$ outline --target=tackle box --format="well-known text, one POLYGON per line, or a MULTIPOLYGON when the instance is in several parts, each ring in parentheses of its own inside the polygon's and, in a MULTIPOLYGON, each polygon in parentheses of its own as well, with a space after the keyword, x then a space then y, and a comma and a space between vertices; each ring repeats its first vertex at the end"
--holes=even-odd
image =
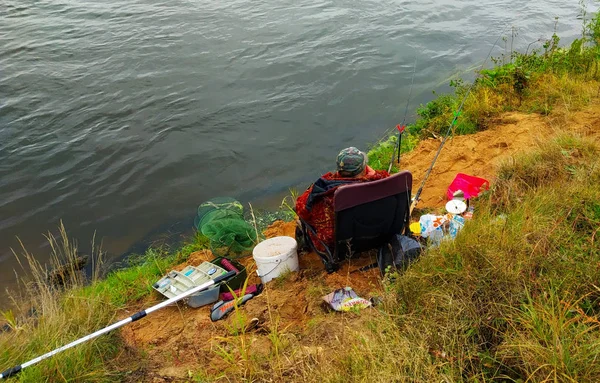
MULTIPOLYGON (((190 289, 205 283, 227 272, 224 268, 209 262, 204 262, 198 266, 188 266, 181 271, 172 271, 153 285, 153 288, 163 295, 168 298, 172 298, 190 289)), ((217 284, 205 290, 195 293, 187 298, 187 304, 191 307, 195 308, 218 301, 220 286, 217 284)))
POLYGON ((205 290, 195 293, 187 298, 187 302, 188 306, 195 308, 210 304, 219 300, 219 294, 223 292, 228 292, 230 287, 233 291, 242 287, 247 276, 246 268, 238 262, 222 257, 218 257, 209 262, 204 262, 198 266, 188 266, 180 271, 171 271, 157 282, 153 284, 153 288, 167 298, 171 298, 202 284, 228 272, 221 263, 221 259, 226 259, 239 271, 236 275, 205 290))

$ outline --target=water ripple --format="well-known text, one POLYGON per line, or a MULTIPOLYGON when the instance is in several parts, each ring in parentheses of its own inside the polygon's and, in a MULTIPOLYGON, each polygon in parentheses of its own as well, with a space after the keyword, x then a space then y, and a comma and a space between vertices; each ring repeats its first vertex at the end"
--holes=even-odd
POLYGON ((0 282, 12 278, 13 259, 8 248, 16 246, 16 235, 45 255, 41 235, 63 218, 76 239, 85 244, 95 230, 107 239, 105 248, 116 255, 163 223, 192 215, 196 204, 211 196, 226 195, 248 198, 280 193, 290 186, 302 186, 331 165, 336 152, 343 145, 365 146, 401 118, 415 56, 419 62, 411 108, 431 98, 430 91, 446 83, 449 77, 481 62, 506 23, 518 27, 517 49, 553 32, 555 15, 559 15, 558 32, 568 41, 580 34, 577 5, 557 0, 520 2, 500 0, 454 2, 447 0, 285 1, 263 0, 202 1, 174 0, 42 1, 4 0, 0 9, 0 250, 0 282))

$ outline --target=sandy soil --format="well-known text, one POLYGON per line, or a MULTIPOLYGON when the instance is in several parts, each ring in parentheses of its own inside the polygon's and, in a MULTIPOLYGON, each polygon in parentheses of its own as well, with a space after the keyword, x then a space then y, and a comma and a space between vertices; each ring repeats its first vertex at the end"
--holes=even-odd
MULTIPOLYGON (((314 348, 316 344, 327 345, 326 338, 334 335, 341 313, 326 313, 322 306, 320 297, 340 287, 351 286, 362 297, 369 298, 381 292, 381 282, 377 268, 366 272, 351 272, 374 261, 374 254, 370 253, 359 259, 345 263, 340 271, 329 275, 324 272, 323 265, 316 254, 300 254, 300 272, 289 275, 286 280, 268 283, 263 294, 246 303, 240 311, 245 318, 244 323, 253 327, 249 330, 250 352, 267 355, 273 346, 267 335, 275 328, 304 340, 306 347, 314 348), (321 330, 325 326, 309 326, 316 317, 331 324, 326 332, 321 330)), ((224 320, 212 323, 209 318, 209 306, 193 310, 182 303, 176 306, 168 307, 122 329, 126 348, 135 350, 146 357, 137 359, 130 357, 124 363, 131 372, 131 381, 167 382, 188 381, 190 371, 205 370, 214 373, 225 370, 229 366, 222 354, 234 349, 235 329, 239 327, 234 313, 224 320)), ((563 121, 552 120, 542 116, 517 113, 509 113, 489 123, 489 130, 472 135, 455 137, 447 142, 425 187, 418 207, 438 208, 446 203, 446 189, 457 173, 461 172, 486 178, 493 182, 495 166, 515 153, 531 150, 538 140, 544 140, 559 130, 555 126, 565 126, 563 121)), ((413 190, 416 191, 440 143, 434 139, 421 142, 414 151, 402 157, 401 166, 414 174, 413 190)), ((582 111, 562 118, 567 119, 569 128, 583 135, 600 135, 600 110, 595 104, 582 111)), ((281 235, 294 236, 295 223, 277 222, 264 232, 267 238, 281 235)), ((212 259, 212 254, 206 250, 192 254, 189 260, 178 268, 212 259)), ((161 301, 157 293, 122 315, 130 315, 136 311, 161 301)), ((252 257, 240 261, 247 266, 252 283, 259 283, 252 257)), ((345 322, 337 327, 342 328, 350 322, 363 320, 371 314, 364 314, 344 317, 345 322)))
MULTIPOLYGON (((443 207, 447 201, 446 190, 458 172, 484 178, 493 181, 495 167, 507 158, 515 153, 529 150, 535 147, 537 141, 545 139, 552 133, 552 129, 540 115, 517 113, 509 113, 490 122, 491 128, 477 134, 453 137, 446 142, 426 183, 417 206, 421 208, 426 207, 430 208, 443 207)), ((430 139, 420 142, 416 149, 401 158, 401 167, 413 173, 413 194, 417 191, 439 147, 441 140, 430 139)))
MULTIPOLYGON (((189 371, 196 371, 199 366, 205 366, 210 372, 215 373, 227 367, 216 351, 221 347, 227 347, 236 327, 236 315, 232 314, 224 320, 212 323, 209 317, 210 306, 193 309, 181 303, 175 306, 168 307, 122 329, 122 334, 126 344, 130 348, 141 350, 150 360, 150 366, 143 366, 132 360, 126 361, 131 371, 143 371, 144 381, 156 382, 187 381, 189 371)), ((338 273, 326 274, 320 259, 315 253, 305 253, 300 256, 300 273, 293 273, 284 280, 269 282, 262 294, 247 302, 242 309, 246 324, 254 319, 252 332, 255 334, 256 352, 269 352, 271 343, 266 336, 275 325, 289 333, 300 335, 305 333, 310 319, 325 312, 320 297, 340 287, 352 286, 359 295, 368 298, 380 291, 381 284, 378 270, 374 269, 364 272, 351 272, 375 262, 374 254, 370 253, 344 264, 338 273)), ((283 235, 294 236, 295 223, 277 221, 264 232, 267 238, 283 235)), ((195 265, 213 258, 209 250, 203 250, 192 254, 187 261, 174 268, 180 270, 189 264, 195 265)), ((249 270, 250 283, 261 283, 255 272, 256 268, 252 257, 240 260, 249 270)), ((162 299, 156 294, 125 313, 129 315, 140 309, 157 303, 162 299)), ((140 374, 134 373, 131 380, 140 380, 140 374)))

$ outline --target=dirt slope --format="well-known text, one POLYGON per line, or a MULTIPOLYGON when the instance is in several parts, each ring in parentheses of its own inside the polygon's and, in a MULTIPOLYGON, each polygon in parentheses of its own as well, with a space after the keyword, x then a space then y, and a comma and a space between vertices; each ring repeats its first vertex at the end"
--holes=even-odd
MULTIPOLYGON (((600 137, 600 105, 594 103, 583 110, 573 113, 561 110, 553 113, 550 118, 536 114, 514 113, 507 113, 489 122, 490 129, 471 135, 453 137, 447 141, 424 187, 418 207, 426 207, 430 208, 443 207, 446 201, 446 190, 456 175, 460 172, 485 178, 493 182, 496 166, 518 152, 525 152, 534 148, 537 142, 542 141, 566 128, 581 135, 600 137)), ((415 150, 401 157, 401 168, 412 171, 413 176, 413 194, 417 191, 439 147, 441 140, 430 139, 420 142, 415 150)))
MULTIPOLYGON (((493 128, 473 135, 459 136, 448 139, 424 187, 418 207, 443 207, 447 201, 446 194, 447 188, 458 172, 485 178, 491 181, 494 175, 494 168, 503 160, 515 153, 529 150, 535 146, 536 141, 542 140, 552 133, 552 128, 538 115, 531 115, 520 113, 509 113, 491 122, 493 128)), ((401 160, 401 167, 412 172, 414 177, 413 194, 417 191, 439 147, 441 140, 430 139, 421 142, 414 151, 403 156, 401 160)))
MULTIPOLYGON (((359 326, 372 315, 377 315, 374 309, 355 314, 326 313, 321 306, 321 296, 343 286, 351 286, 361 296, 369 298, 381 292, 381 284, 377 269, 362 273, 350 273, 355 269, 374 262, 373 253, 362 258, 345 263, 339 272, 327 276, 319 258, 314 254, 305 254, 300 257, 301 272, 291 274, 286 280, 269 283, 263 294, 248 302, 241 310, 242 322, 248 324, 252 318, 256 318, 257 326, 249 331, 246 337, 245 350, 254 355, 268 355, 274 345, 269 336, 275 329, 298 344, 300 357, 305 353, 320 353, 328 344, 327 339, 334 337, 347 326, 359 326)), ((165 382, 188 381, 193 371, 206 370, 213 374, 225 371, 236 363, 228 357, 241 353, 240 338, 235 336, 236 316, 231 314, 227 319, 214 323, 209 320, 209 307, 194 309, 181 304, 163 309, 121 330, 126 346, 146 357, 139 359, 126 358, 118 363, 131 371, 131 381, 165 382)), ((474 135, 455 137, 447 142, 425 187, 419 207, 439 207, 444 206, 446 189, 456 174, 461 172, 486 178, 493 182, 495 166, 515 153, 533 149, 537 140, 545 140, 558 131, 557 126, 567 126, 583 135, 600 135, 600 107, 593 105, 567 117, 561 113, 559 120, 536 115, 517 113, 506 114, 490 123, 491 129, 474 135)), ((415 179, 413 189, 417 189, 439 145, 439 140, 427 140, 420 143, 416 149, 402 158, 402 168, 411 170, 415 179)), ((267 237, 282 235, 294 236, 295 223, 277 222, 265 232, 267 237)), ((153 295, 122 315, 127 315, 162 300, 158 295, 153 295)), ((187 264, 198 264, 213 257, 208 250, 192 254, 187 264)), ((248 268, 252 283, 258 283, 253 260, 248 258, 242 261, 248 268)))
MULTIPOLYGON (((210 322, 210 306, 193 309, 182 303, 159 311, 121 330, 127 346, 143 351, 151 361, 149 366, 140 365, 135 359, 124 362, 129 365, 128 369, 137 372, 132 374, 132 381, 166 382, 177 381, 188 381, 189 371, 195 371, 201 366, 213 374, 225 370, 228 365, 223 360, 223 349, 229 350, 236 326, 236 315, 231 315, 223 321, 210 322)), ((355 261, 344 264, 339 272, 329 275, 324 272, 322 262, 316 254, 303 254, 300 260, 301 273, 292 273, 285 281, 271 282, 263 293, 245 304, 242 309, 245 324, 254 318, 258 319, 258 326, 252 330, 254 334, 251 347, 252 353, 270 353, 271 343, 266 335, 276 326, 287 333, 300 335, 305 333, 310 319, 323 313, 320 297, 338 288, 349 285, 364 297, 370 297, 380 289, 379 272, 375 269, 366 272, 349 274, 355 269, 375 262, 374 253, 355 261)), ((278 221, 265 232, 267 238, 284 235, 294 237, 295 223, 278 221)), ((195 265, 214 258, 208 249, 192 254, 186 263, 176 266, 179 270, 190 264, 195 265)), ((251 283, 260 283, 252 257, 239 261, 247 266, 251 283)), ((158 303, 161 299, 157 294, 128 311, 127 316, 140 309, 158 303)))

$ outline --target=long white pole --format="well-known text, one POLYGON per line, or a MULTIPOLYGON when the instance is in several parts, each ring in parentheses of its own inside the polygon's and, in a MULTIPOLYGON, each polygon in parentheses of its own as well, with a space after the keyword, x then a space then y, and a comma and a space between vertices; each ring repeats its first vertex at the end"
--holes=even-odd
POLYGON ((235 275, 235 271, 231 271, 203 284, 195 287, 147 309, 139 311, 131 316, 95 332, 45 354, 44 354, 22 364, 8 369, 0 373, 0 380, 16 374, 25 368, 35 364, 54 355, 92 339, 140 319, 151 313, 178 301, 182 299, 231 277, 235 275))

